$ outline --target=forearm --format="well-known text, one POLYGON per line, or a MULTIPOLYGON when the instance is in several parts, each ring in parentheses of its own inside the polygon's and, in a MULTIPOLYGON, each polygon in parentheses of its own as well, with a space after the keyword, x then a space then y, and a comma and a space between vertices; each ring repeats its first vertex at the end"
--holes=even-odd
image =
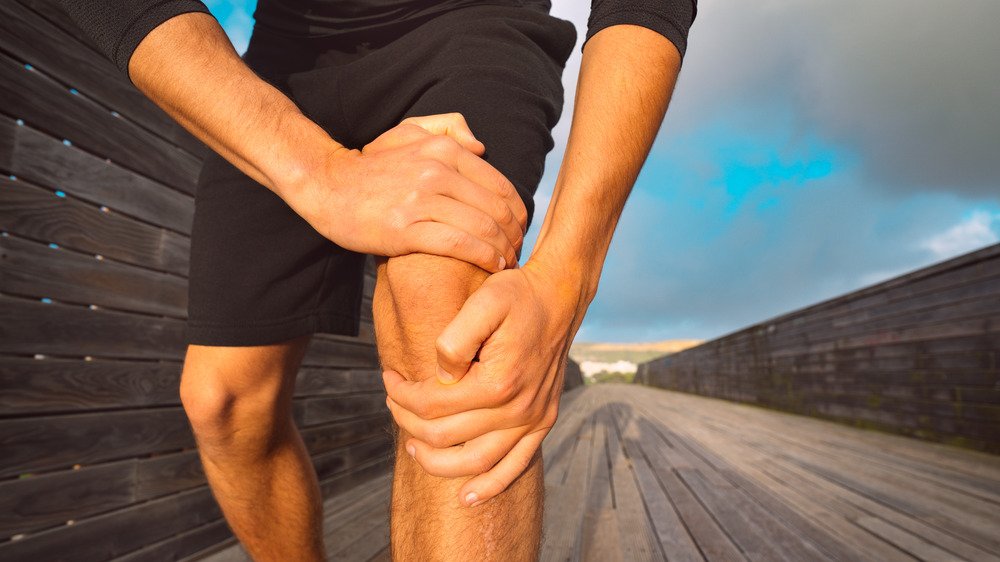
POLYGON ((256 75, 241 59, 214 18, 207 14, 195 12, 175 16, 154 29, 139 44, 129 62, 129 75, 137 87, 189 131, 248 175, 280 196, 303 181, 315 164, 341 148, 323 129, 306 117, 288 97, 256 75))
POLYGON ((680 55, 672 43, 654 31, 634 25, 617 25, 603 30, 591 38, 584 49, 570 135, 550 205, 529 263, 533 262, 555 273, 555 277, 564 281, 562 290, 585 306, 593 299, 610 242, 625 203, 661 125, 680 67, 680 55))

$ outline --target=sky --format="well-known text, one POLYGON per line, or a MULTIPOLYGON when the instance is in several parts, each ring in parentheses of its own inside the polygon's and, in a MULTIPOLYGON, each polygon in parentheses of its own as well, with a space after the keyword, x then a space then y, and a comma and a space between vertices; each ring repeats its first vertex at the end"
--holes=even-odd
MULTIPOLYGON (((576 340, 619 342, 690 338, 711 339, 764 320, 1000 241, 1000 32, 1000 3, 993 0, 758 0, 751 2, 701 0, 673 100, 651 153, 625 207, 602 273, 599 289, 576 340)), ((536 198, 536 217, 524 245, 522 263, 529 256, 550 198, 567 140, 589 6, 587 0, 553 0, 552 14, 575 23, 579 41, 563 75, 567 99, 536 198)), ((239 52, 244 51, 252 29, 254 0, 207 0, 239 52)))

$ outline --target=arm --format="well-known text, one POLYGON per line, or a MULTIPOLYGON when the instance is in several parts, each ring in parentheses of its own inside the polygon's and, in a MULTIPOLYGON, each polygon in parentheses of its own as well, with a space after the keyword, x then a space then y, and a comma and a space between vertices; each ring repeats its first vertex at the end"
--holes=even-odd
POLYGON ((618 24, 595 34, 585 47, 570 136, 553 197, 534 253, 521 269, 491 275, 471 297, 437 340, 438 364, 448 372, 441 379, 462 377, 457 383, 443 384, 435 379, 413 383, 390 371, 384 374, 390 407, 397 422, 413 436, 408 445, 416 460, 431 474, 450 477, 479 474, 464 484, 458 495, 466 505, 478 504, 500 493, 531 464, 545 435, 555 422, 568 348, 597 289, 601 269, 621 211, 660 126, 679 71, 681 54, 671 41, 648 28, 618 24))
POLYGON ((358 151, 342 146, 301 112, 295 103, 245 65, 214 18, 191 0, 175 0, 167 3, 109 0, 97 3, 62 0, 69 13, 88 32, 106 55, 123 69, 134 85, 179 123, 232 164, 277 195, 324 236, 343 247, 360 252, 389 256, 420 252, 458 258, 492 272, 515 265, 527 212, 509 181, 478 156, 484 149, 458 114, 410 118, 358 151), (167 6, 167 12, 158 12, 156 6, 167 6))
POLYGON ((614 25, 589 41, 583 57, 571 130, 563 162, 558 175, 552 199, 531 258, 535 264, 550 271, 569 300, 583 314, 595 295, 608 248, 623 208, 663 120, 680 68, 680 55, 676 47, 663 36, 643 27, 614 25))

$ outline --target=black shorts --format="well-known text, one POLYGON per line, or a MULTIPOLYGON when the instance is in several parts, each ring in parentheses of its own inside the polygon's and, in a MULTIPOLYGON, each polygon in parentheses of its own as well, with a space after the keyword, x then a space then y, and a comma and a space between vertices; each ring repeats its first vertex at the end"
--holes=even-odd
MULTIPOLYGON (((551 132, 562 114, 564 92, 560 77, 578 36, 573 25, 538 8, 480 5, 455 10, 379 32, 320 39, 290 38, 256 26, 244 59, 255 72, 288 95, 302 111, 346 147, 359 149, 407 117, 454 112, 463 114, 475 136, 488 147, 484 158, 515 185, 529 211, 529 225, 534 212, 533 196, 543 173, 545 156, 553 147, 551 132)), ((187 335, 187 343, 218 346, 265 345, 316 332, 358 336, 366 256, 342 248, 320 235, 279 197, 212 152, 205 162, 198 181, 191 246, 187 335)))

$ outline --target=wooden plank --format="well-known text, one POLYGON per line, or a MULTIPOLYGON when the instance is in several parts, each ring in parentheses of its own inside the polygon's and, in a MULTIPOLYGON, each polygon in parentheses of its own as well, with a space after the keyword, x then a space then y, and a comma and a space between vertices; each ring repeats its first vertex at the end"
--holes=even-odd
POLYGON ((87 562, 104 560, 129 553, 149 544, 214 521, 222 515, 210 491, 207 486, 143 503, 120 510, 77 521, 73 524, 59 527, 27 536, 19 540, 0 543, 0 560, 59 560, 71 552, 74 561, 87 562))
POLYGON ((579 436, 579 443, 574 451, 565 482, 551 491, 547 490, 547 494, 552 494, 551 504, 560 506, 558 510, 549 509, 544 512, 543 526, 544 538, 540 554, 540 560, 562 561, 568 559, 578 550, 577 543, 581 540, 580 531, 586 498, 585 490, 589 487, 588 469, 594 437, 594 425, 592 419, 588 419, 584 424, 579 436))
POLYGON ((336 450, 343 446, 359 442, 377 435, 384 435, 390 423, 391 417, 383 413, 373 415, 361 416, 341 421, 304 428, 300 428, 301 435, 306 446, 312 455, 317 455, 336 450))
MULTIPOLYGON (((969 560, 996 562, 1000 557, 993 553, 987 552, 923 522, 889 508, 879 503, 808 472, 790 463, 783 463, 771 469, 777 476, 795 486, 800 486, 811 491, 815 496, 823 498, 827 504, 841 512, 852 522, 867 516, 875 516, 891 522, 895 526, 912 535, 921 537, 951 552, 957 553, 958 557, 969 560)), ((870 535, 885 540, 878 535, 870 535)))
POLYGON ((588 471, 590 476, 587 489, 581 527, 579 531, 581 540, 576 543, 576 550, 571 558, 584 560, 605 561, 623 560, 618 547, 620 540, 615 511, 607 449, 608 419, 602 415, 601 409, 593 413, 594 425, 594 438, 588 471))
MULTIPOLYGON (((934 527, 939 521, 923 522, 900 511, 898 505, 885 504, 867 497, 864 491, 859 491, 817 475, 813 467, 806 469, 794 460, 794 456, 804 454, 805 448, 818 440, 810 434, 813 430, 818 435, 848 435, 863 436, 871 433, 826 422, 705 398, 658 392, 657 400, 686 405, 682 409, 675 406, 658 409, 663 423, 675 428, 684 427, 718 427, 717 435, 754 446, 773 461, 781 461, 784 471, 783 480, 787 480, 790 470, 809 480, 794 481, 794 487, 803 490, 814 490, 817 496, 827 489, 832 496, 821 499, 825 505, 836 508, 846 516, 853 517, 858 515, 831 498, 840 497, 863 510, 864 515, 871 514, 890 521, 901 528, 929 539, 933 537, 933 542, 968 559, 988 559, 989 555, 983 550, 955 537, 967 534, 957 528, 944 532, 934 527), (721 426, 706 420, 725 421, 721 426)), ((892 442, 909 442, 914 448, 941 449, 942 446, 904 439, 896 436, 871 434, 892 442)), ((848 461, 844 469, 853 472, 866 471, 864 462, 848 461)), ((835 459, 835 455, 816 461, 827 467, 843 463, 835 459)), ((979 458, 986 456, 952 448, 954 455, 979 458)), ((914 502, 914 495, 923 496, 926 488, 905 495, 914 502)), ((735 456, 741 464, 749 461, 746 455, 735 456)), ((885 481, 875 485, 881 488, 887 485, 885 481)))
MULTIPOLYGON (((177 319, 162 318, 55 303, 48 304, 0 295, 0 353, 103 357, 112 358, 183 360, 186 347, 184 332, 185 322, 177 319)), ((317 335, 312 340, 302 364, 309 366, 373 368, 377 366, 377 357, 372 346, 360 342, 352 343, 329 341, 317 335)))
POLYGON ((818 527, 796 509, 796 505, 790 505, 746 474, 750 464, 747 452, 741 452, 738 457, 734 454, 729 458, 739 458, 741 462, 733 463, 723 458, 722 453, 728 451, 732 444, 713 440, 710 445, 702 441, 703 432, 685 431, 686 427, 673 420, 660 422, 671 428, 676 443, 688 449, 706 463, 702 467, 707 470, 714 469, 725 480, 742 491, 763 507, 766 512, 823 551, 825 555, 834 560, 854 559, 862 553, 848 547, 846 542, 836 540, 825 530, 818 527))
MULTIPOLYGON (((56 358, 37 359, 21 357, 0 356, 0 408, 8 415, 82 411, 98 409, 172 405, 180 405, 179 388, 182 362, 125 361, 60 359, 56 358)), ((376 372, 368 369, 354 370, 314 367, 300 369, 296 383, 295 398, 329 396, 365 392, 383 392, 381 381, 376 372)))
POLYGON ((383 488, 356 503, 349 512, 342 513, 338 525, 331 526, 324 534, 328 554, 331 560, 366 561, 389 544, 389 516, 390 494, 388 488, 383 488))
POLYGON ((343 369, 316 367, 303 367, 298 374, 295 389, 295 397, 301 397, 323 395, 334 395, 370 391, 380 391, 384 388, 381 379, 381 371, 376 369, 343 369))
POLYGON ((114 558, 114 562, 146 562, 152 560, 179 560, 217 544, 233 538, 233 533, 224 518, 215 521, 145 546, 121 557, 114 558))
POLYGON ((355 467, 361 466, 374 459, 389 459, 392 455, 394 441, 386 435, 378 435, 374 437, 330 452, 317 455, 311 460, 320 479, 328 476, 351 470, 355 467))
POLYGON ((956 559, 954 554, 943 550, 917 536, 912 535, 880 519, 873 517, 862 517, 856 523, 878 536, 883 537, 920 560, 939 562, 952 561, 956 559))
POLYGON ((0 176, 0 229, 46 243, 55 243, 62 247, 184 277, 188 276, 190 244, 188 237, 172 231, 137 221, 118 213, 101 211, 98 206, 70 196, 57 196, 53 191, 36 186, 23 179, 13 180, 6 176, 0 176))
POLYGON ((327 398, 305 398, 295 402, 295 409, 294 416, 297 424, 303 427, 366 415, 388 413, 385 392, 365 392, 367 393, 350 394, 327 398))
POLYGON ((161 273, 108 260, 96 259, 91 255, 10 236, 0 237, 0 247, 5 267, 4 275, 0 279, 0 292, 26 297, 47 298, 59 301, 182 318, 187 318, 187 280, 176 275, 161 273))
POLYGON ((33 354, 143 359, 162 359, 183 360, 185 348, 184 321, 100 309, 94 310, 79 306, 19 299, 0 295, 0 353, 29 355, 33 354))
POLYGON ((371 513, 367 517, 377 518, 377 523, 351 544, 333 553, 333 559, 348 562, 365 562, 374 558, 387 549, 390 541, 390 527, 388 521, 388 509, 371 513))
POLYGON ((190 195, 170 189, 157 181, 140 175, 119 165, 74 147, 64 145, 61 140, 27 125, 17 125, 14 119, 0 112, 0 140, 6 136, 11 144, 10 151, 2 154, 6 170, 15 176, 55 190, 61 190, 81 200, 109 208, 107 213, 124 215, 189 236, 193 222, 194 200, 190 195))
POLYGON ((67 521, 110 510, 132 502, 135 485, 135 458, 124 461, 58 473, 4 481, 0 483, 0 533, 5 537, 23 533, 28 533, 63 524, 67 521))
POLYGON ((78 412, 106 408, 123 408, 180 404, 179 385, 181 366, 179 362, 122 361, 46 359, 42 360, 20 357, 0 356, 0 408, 7 416, 61 412, 78 412))
POLYGON ((67 139, 81 149, 112 161, 149 178, 154 178, 175 189, 190 195, 194 194, 201 165, 200 159, 126 120, 117 118, 110 112, 91 100, 73 93, 41 72, 27 67, 24 61, 17 61, 0 52, 0 81, 18 86, 5 89, 3 113, 11 117, 23 119, 27 124, 62 139, 67 139))
POLYGON ((819 493, 813 486, 790 486, 763 467, 775 464, 772 455, 749 447, 747 441, 726 432, 708 432, 685 428, 677 430, 696 438, 703 446, 702 453, 711 453, 715 466, 731 466, 720 471, 725 477, 751 495, 766 508, 821 547, 832 559, 847 560, 867 558, 882 560, 910 560, 903 552, 857 527, 848 518, 854 519, 853 511, 846 517, 832 509, 832 504, 841 500, 819 493), (729 460, 722 459, 723 453, 729 460))
POLYGON ((324 498, 328 498, 345 491, 357 485, 386 474, 393 465, 393 459, 378 458, 346 472, 335 475, 320 481, 320 487, 324 498))
POLYGON ((634 529, 635 537, 629 540, 637 542, 637 549, 642 553, 648 550, 649 554, 631 558, 626 550, 626 559, 668 559, 687 562, 701 561, 704 557, 693 539, 689 528, 678 512, 686 504, 690 510, 689 517, 698 521, 704 526, 698 530, 704 540, 717 546, 710 551, 713 560, 743 560, 742 555, 708 516, 691 502, 675 507, 658 480, 648 459, 638 444, 638 429, 632 419, 633 410, 620 402, 613 410, 617 431, 621 436, 620 447, 628 457, 632 473, 624 478, 634 477, 636 492, 629 492, 630 488, 627 483, 621 484, 616 478, 616 493, 622 496, 620 503, 622 512, 644 505, 644 514, 632 514, 630 524, 619 523, 622 529, 634 529), (656 537, 648 536, 650 522, 656 537))
POLYGON ((0 476, 14 476, 23 473, 70 467, 75 464, 90 464, 117 458, 136 456, 154 452, 193 448, 195 444, 187 419, 180 407, 164 409, 143 410, 5 419, 0 419, 0 442, 4 442, 4 455, 0 456, 0 476))
POLYGON ((309 347, 303 360, 303 366, 345 367, 354 368, 379 369, 379 362, 375 347, 369 343, 355 340, 338 341, 328 334, 316 334, 312 337, 309 347))
POLYGON ((93 51, 91 47, 18 2, 0 3, 0 45, 17 59, 30 64, 68 87, 72 87, 109 110, 117 111, 123 118, 128 119, 199 158, 203 158, 207 147, 185 131, 168 115, 134 87, 111 61, 93 51))

